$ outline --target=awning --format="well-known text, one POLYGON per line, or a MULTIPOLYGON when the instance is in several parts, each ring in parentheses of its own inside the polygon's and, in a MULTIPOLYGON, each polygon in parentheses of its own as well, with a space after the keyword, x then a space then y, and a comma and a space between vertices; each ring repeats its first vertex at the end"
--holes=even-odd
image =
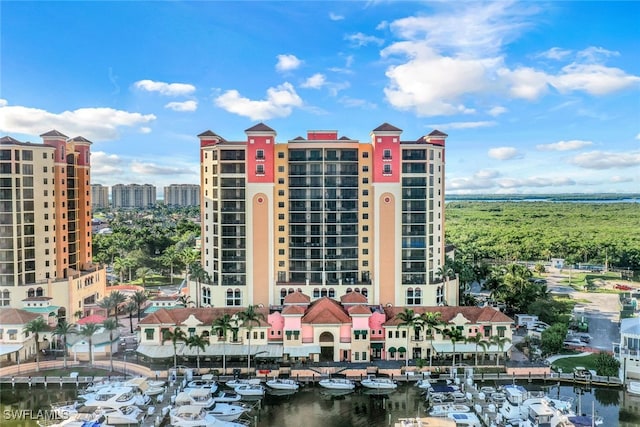
MULTIPOLYGON (((464 353, 481 353, 485 352, 482 346, 478 345, 476 349, 476 344, 470 343, 456 343, 455 348, 455 354, 464 353)), ((453 343, 433 343, 433 347, 437 353, 453 353, 453 343)), ((501 350, 498 345, 492 344, 486 348, 486 353, 501 353, 509 351, 513 345, 510 343, 506 343, 501 350)))
POLYGON ((382 349, 384 345, 383 343, 372 342, 371 344, 371 348, 376 349, 382 349))
POLYGON ((11 335, 12 334, 16 334, 18 333, 17 329, 9 329, 8 331, 7 329, 7 334, 11 335))
MULTIPOLYGON (((216 344, 212 345, 206 345, 204 351, 195 347, 191 348, 185 345, 182 350, 177 353, 181 356, 195 357, 199 354, 201 356, 222 356, 224 353, 227 356, 247 356, 247 346, 216 344)), ((282 347, 279 345, 251 345, 251 356, 254 357, 256 355, 263 358, 277 358, 282 357, 283 353, 282 347)))
POLYGON ((22 310, 34 313, 38 313, 39 314, 44 313, 48 313, 50 317, 51 316, 56 315, 58 310, 61 307, 57 306, 48 306, 44 307, 23 307, 22 310))
POLYGON ((398 350, 399 353, 406 353, 406 348, 402 346, 403 347, 399 347, 398 350))
MULTIPOLYGON (((142 344, 137 347, 137 352, 145 356, 152 358, 173 358, 174 354, 174 350, 173 345, 170 343, 166 345, 156 345, 142 344)), ((176 348, 177 355, 180 355, 182 348, 185 345, 179 342, 176 348)))
POLYGON ((0 344, 0 356, 3 356, 7 354, 13 353, 22 349, 23 348, 23 344, 0 344))
POLYGON ((302 345, 300 346, 296 346, 288 347, 283 350, 284 353, 289 355, 289 357, 304 357, 308 356, 312 354, 320 354, 321 350, 319 345, 302 345))
POLYGON ((394 353, 398 350, 396 348, 392 346, 393 347, 389 347, 388 350, 388 352, 393 353, 394 353))

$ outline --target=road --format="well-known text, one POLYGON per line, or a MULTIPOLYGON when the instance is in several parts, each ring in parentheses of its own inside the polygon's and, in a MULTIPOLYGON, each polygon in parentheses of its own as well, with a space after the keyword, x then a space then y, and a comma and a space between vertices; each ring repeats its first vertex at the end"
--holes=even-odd
POLYGON ((546 277, 548 289, 553 293, 567 294, 573 299, 578 301, 577 308, 584 307, 584 316, 588 322, 589 326, 589 334, 593 338, 589 347, 612 351, 612 343, 619 342, 619 321, 620 307, 618 294, 612 293, 598 293, 580 292, 560 282, 563 280, 567 280, 569 276, 567 272, 553 272, 546 277))

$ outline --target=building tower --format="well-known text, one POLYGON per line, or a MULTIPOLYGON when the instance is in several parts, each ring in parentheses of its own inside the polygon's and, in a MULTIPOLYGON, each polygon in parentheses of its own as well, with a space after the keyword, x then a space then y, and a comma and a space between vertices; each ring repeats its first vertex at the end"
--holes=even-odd
POLYGON ((202 286, 201 303, 226 306, 257 304, 279 306, 291 292, 300 291, 314 299, 326 296, 337 298, 351 291, 359 291, 371 304, 418 305, 457 304, 457 283, 450 281, 443 283, 435 272, 444 262, 444 154, 446 134, 436 131, 415 140, 401 141, 401 129, 385 123, 372 131, 370 143, 339 136, 336 130, 309 131, 306 138, 298 137, 285 143, 275 143, 276 131, 261 123, 246 130, 247 141, 229 141, 210 131, 200 134, 201 147, 202 229, 203 267, 211 275, 213 286, 202 286))

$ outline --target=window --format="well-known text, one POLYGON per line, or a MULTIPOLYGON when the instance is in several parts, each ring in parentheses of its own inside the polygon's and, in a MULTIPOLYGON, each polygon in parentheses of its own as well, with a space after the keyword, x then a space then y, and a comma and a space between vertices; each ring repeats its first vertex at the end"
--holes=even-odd
POLYGON ((369 171, 369 167, 365 165, 365 166, 362 167, 362 172, 366 172, 365 173, 369 171))
POLYGON ((285 243, 285 239, 284 237, 280 237, 278 240, 278 243, 283 244, 285 243))
POLYGON ((278 152, 278 158, 280 159, 284 159, 285 157, 285 153, 283 152, 278 152))
POLYGON ((364 201, 362 204, 363 209, 364 208, 368 208, 369 206, 369 205, 368 201, 364 201))
POLYGON ((383 167, 383 174, 386 175, 391 175, 392 173, 392 169, 390 164, 384 164, 383 167))
POLYGON ((264 160, 265 159, 264 150, 262 149, 258 149, 256 152, 256 159, 260 160, 264 160))
POLYGON ((320 290, 317 288, 316 287, 313 291, 313 297, 315 298, 319 298, 320 296, 320 290))
POLYGON ((362 154, 362 158, 367 158, 369 157, 368 153, 369 154, 368 152, 363 152, 362 154))
POLYGON ((149 341, 154 339, 154 329, 148 328, 146 329, 145 330, 145 339, 149 341))
POLYGON ((368 184, 369 183, 369 179, 366 177, 362 179, 362 183, 364 184, 368 184))
POLYGON ((256 165, 256 174, 259 175, 264 175, 265 173, 264 165, 263 164, 260 164, 256 165))
POLYGON ((285 206, 284 202, 278 202, 278 207, 280 208, 284 208, 285 206))
POLYGON ((279 226, 278 227, 278 231, 280 232, 284 232, 285 230, 285 226, 281 225, 279 226))
POLYGON ((283 220, 285 219, 285 215, 281 213, 282 214, 278 214, 278 218, 279 220, 283 220))
POLYGON ((229 306, 240 306, 241 304, 241 293, 240 289, 234 289, 236 290, 228 289, 226 293, 226 305, 229 306))
POLYGON ((384 150, 383 151, 383 159, 386 160, 391 160, 392 158, 391 154, 391 150, 387 149, 386 149, 384 150))
POLYGON ((10 293, 8 290, 4 290, 0 295, 0 306, 9 306, 10 304, 10 293))
POLYGON ((279 178, 278 180, 278 184, 283 185, 285 181, 284 178, 279 178))
POLYGON ((283 196, 285 195, 284 190, 278 190, 278 196, 283 196))
POLYGON ((278 166, 278 172, 280 173, 284 173, 285 169, 284 166, 278 166))
POLYGON ((362 195, 364 196, 368 196, 369 195, 369 191, 366 189, 362 191, 362 195))

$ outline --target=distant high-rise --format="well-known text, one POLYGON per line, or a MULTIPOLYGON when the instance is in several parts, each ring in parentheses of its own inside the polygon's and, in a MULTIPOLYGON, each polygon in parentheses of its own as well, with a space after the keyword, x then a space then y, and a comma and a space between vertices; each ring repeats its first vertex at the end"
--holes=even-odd
POLYGON ((60 132, 54 130, 41 135, 43 144, 21 142, 7 135, 0 140, 0 305, 20 308, 31 298, 43 298, 56 315, 63 317, 71 310, 76 311, 104 296, 99 284, 104 282, 99 270, 92 263, 90 168, 90 141, 82 137, 69 139, 60 132))
POLYGON ((337 131, 309 131, 306 136, 276 144, 276 131, 261 123, 246 130, 247 141, 228 141, 210 131, 200 134, 201 149, 202 223, 202 264, 212 279, 212 285, 200 284, 195 303, 245 307, 250 304, 281 305, 288 294, 299 291, 314 299, 325 297, 339 298, 353 290, 361 293, 372 304, 408 306, 417 305, 457 305, 458 293, 456 280, 445 280, 437 274, 445 259, 444 220, 445 134, 437 130, 413 140, 400 140, 402 130, 385 123, 372 131, 370 143, 339 136, 337 131))
POLYGON ((111 196, 112 206, 115 208, 147 208, 152 207, 157 203, 156 196, 156 187, 150 184, 117 184, 111 187, 111 196))
POLYGON ((97 209, 102 208, 107 208, 110 206, 109 199, 109 188, 100 184, 91 184, 91 201, 92 207, 97 209))
POLYGON ((200 186, 196 184, 173 184, 164 187, 164 204, 168 206, 200 206, 200 186))

